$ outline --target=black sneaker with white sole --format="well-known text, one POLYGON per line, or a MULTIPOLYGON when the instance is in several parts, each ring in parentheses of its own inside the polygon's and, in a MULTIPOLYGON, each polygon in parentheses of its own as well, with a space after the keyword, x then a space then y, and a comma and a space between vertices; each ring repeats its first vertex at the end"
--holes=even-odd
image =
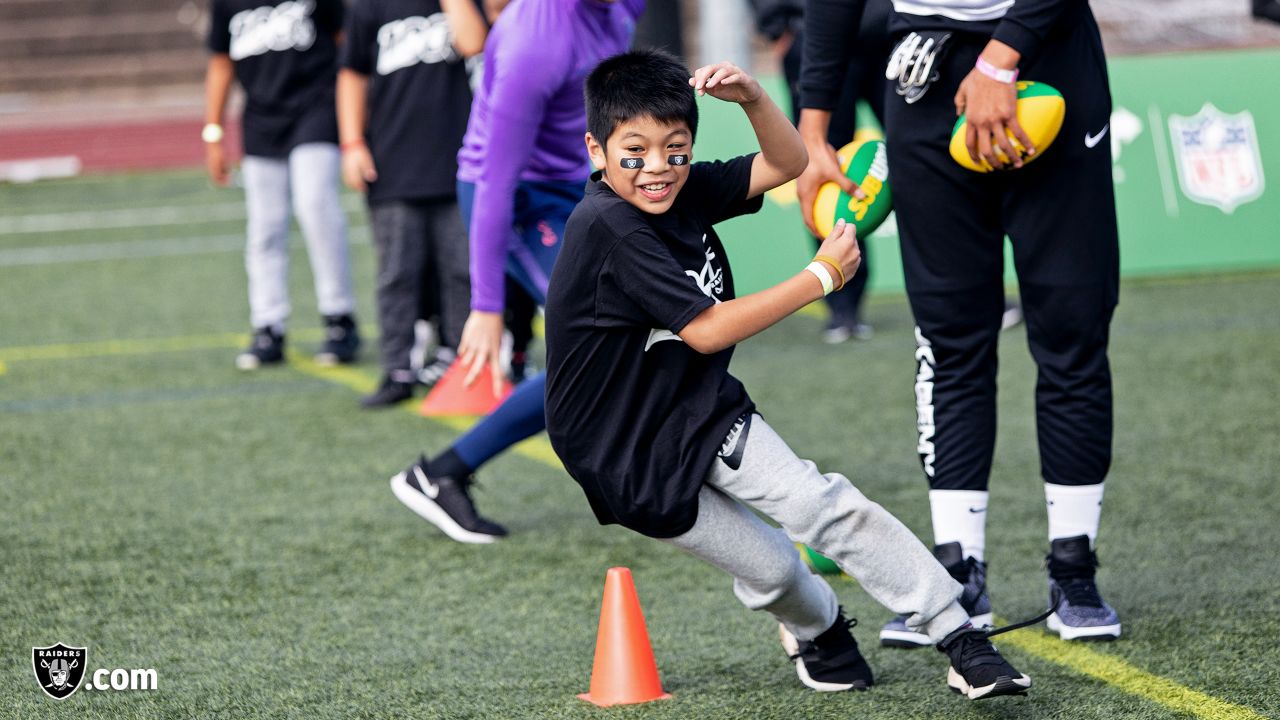
POLYGON ((1062 604, 1062 597, 1055 595, 1051 600, 1049 609, 1033 618, 996 629, 974 627, 969 622, 949 634, 938 643, 937 649, 947 655, 950 660, 947 682, 952 691, 973 700, 1006 695, 1024 695, 1031 686, 1031 679, 1013 668, 990 641, 993 636, 1034 625, 1048 618, 1062 604))
POLYGON ((846 619, 841 608, 834 625, 811 641, 800 641, 782 625, 779 626, 782 644, 790 659, 794 661, 799 678, 804 685, 819 692, 831 692, 855 690, 864 691, 874 684, 872 672, 850 631, 857 621, 853 619, 846 619))
POLYGON ((277 364, 281 363, 284 358, 285 337, 283 333, 268 327, 254 329, 249 347, 236 357, 236 367, 241 370, 254 370, 264 365, 277 364))
POLYGON ((500 525, 479 516, 469 495, 469 487, 473 482, 470 477, 457 478, 448 476, 431 478, 425 472, 426 458, 420 458, 418 462, 392 478, 390 482, 393 493, 403 503, 420 516, 436 526, 452 539, 462 543, 487 544, 507 535, 507 530, 500 525))
MULTIPOLYGON (((970 616, 971 625, 979 628, 992 626, 993 620, 992 608, 986 589, 986 564, 971 557, 964 558, 960 542, 953 542, 935 546, 933 551, 936 559, 945 567, 950 575, 964 587, 959 601, 963 608, 970 616)), ((927 635, 908 626, 906 622, 908 615, 898 615, 883 626, 879 635, 881 646, 909 649, 932 646, 933 642, 927 635)))
POLYGON ((314 359, 319 365, 330 366, 354 362, 361 343, 361 339, 354 318, 349 314, 336 316, 327 316, 323 318, 325 337, 324 343, 314 359))
POLYGON ((1024 695, 1031 685, 1031 679, 1014 668, 1002 656, 989 639, 990 631, 977 629, 967 625, 950 634, 938 644, 939 651, 944 652, 950 659, 947 681, 948 687, 954 692, 965 696, 971 700, 984 699, 1003 695, 1024 695))

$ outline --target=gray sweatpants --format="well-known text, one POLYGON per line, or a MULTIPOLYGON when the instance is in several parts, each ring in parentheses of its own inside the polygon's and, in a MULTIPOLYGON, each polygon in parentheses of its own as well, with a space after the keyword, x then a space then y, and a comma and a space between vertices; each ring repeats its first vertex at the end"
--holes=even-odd
POLYGON ((307 245, 319 313, 324 316, 350 314, 355 307, 344 213, 340 204, 339 187, 340 156, 338 147, 331 143, 304 143, 294 148, 287 159, 245 156, 242 163, 248 221, 245 258, 252 328, 283 327, 291 311, 287 278, 289 262, 288 248, 291 211, 296 215, 307 245))
POLYGON ((468 241, 456 200, 447 198, 421 201, 390 200, 370 205, 370 216, 378 265, 376 295, 379 319, 382 362, 387 375, 398 380, 410 377, 410 354, 414 344, 414 325, 420 314, 425 294, 431 294, 439 317, 440 345, 456 349, 470 308, 469 257, 468 241))
POLYGON ((666 540, 734 576, 734 593, 747 608, 768 611, 800 640, 811 640, 834 624, 838 606, 835 593, 826 581, 810 572, 793 544, 798 540, 833 560, 876 600, 896 613, 908 614, 907 624, 938 641, 970 619, 958 602, 962 589, 907 527, 876 503, 869 500, 841 474, 821 474, 811 461, 800 459, 758 414, 752 416, 738 470, 718 457, 698 497, 699 507, 696 523, 686 534, 666 540), (752 506, 780 524, 781 529, 770 526, 741 503, 752 506))

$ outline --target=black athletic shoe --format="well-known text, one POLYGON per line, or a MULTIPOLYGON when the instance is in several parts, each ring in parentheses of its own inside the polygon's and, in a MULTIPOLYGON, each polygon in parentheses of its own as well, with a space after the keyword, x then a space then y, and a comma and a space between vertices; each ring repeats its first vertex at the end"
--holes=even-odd
POLYGON ((874 684, 872 672, 859 650, 850 630, 856 624, 856 620, 846 619, 841 608, 834 624, 812 641, 799 641, 784 626, 780 625, 781 642, 790 659, 794 660, 799 678, 804 685, 819 692, 829 692, 855 690, 864 691, 874 684))
POLYGON ((255 328, 249 347, 238 355, 236 359, 236 366, 241 370, 251 370, 256 369, 264 365, 281 363, 284 358, 284 350, 285 338, 283 333, 278 333, 269 327, 255 328))
POLYGON ((351 363, 355 360, 361 341, 354 318, 350 314, 337 316, 327 316, 323 318, 325 333, 325 340, 320 351, 316 355, 314 359, 319 364, 328 366, 351 363))
POLYGON ((478 516, 467 489, 473 482, 471 478, 438 477, 434 478, 428 477, 425 470, 426 460, 420 457, 419 461, 391 479, 391 488, 397 498, 417 514, 436 526, 451 538, 459 542, 475 544, 487 544, 507 535, 507 530, 500 525, 478 516))
POLYGON ((949 657, 950 663, 947 680, 948 687, 954 692, 964 695, 971 701, 1004 695, 1024 695, 1031 685, 1031 679, 1014 668, 1002 657, 989 638, 989 631, 977 629, 967 625, 950 634, 938 644, 938 649, 949 657))
MULTIPOLYGON (((954 542, 933 547, 934 555, 953 578, 963 586, 960 602, 963 608, 970 616, 972 625, 979 628, 992 626, 993 622, 992 608, 986 589, 986 563, 963 555, 960 543, 954 542)), ((879 634, 881 646, 909 649, 932 646, 933 642, 927 635, 909 627, 906 622, 908 615, 898 615, 884 625, 879 634)))
POLYGON ((382 381, 378 389, 373 393, 361 399, 360 403, 363 408, 372 409, 391 407, 411 398, 413 394, 414 383, 398 381, 387 375, 382 381))
POLYGON ((1047 626, 1064 640, 1116 640, 1121 634, 1122 625, 1116 611, 1101 598, 1095 578, 1098 562, 1087 535, 1052 540, 1050 553, 1046 558, 1049 575, 1049 593, 1051 600, 1059 598, 1054 612, 1048 617, 1047 626))

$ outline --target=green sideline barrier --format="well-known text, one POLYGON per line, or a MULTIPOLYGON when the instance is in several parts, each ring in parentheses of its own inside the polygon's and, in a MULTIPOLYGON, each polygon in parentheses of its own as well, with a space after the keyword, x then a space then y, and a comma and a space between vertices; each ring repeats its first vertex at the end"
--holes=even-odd
MULTIPOLYGON (((1280 266, 1280 207, 1275 190, 1266 192, 1266 176, 1280 182, 1280 94, 1271 91, 1269 83, 1280 74, 1280 50, 1268 49, 1115 58, 1109 62, 1115 110, 1104 142, 1111 142, 1122 251, 1122 272, 1128 276, 1171 274, 1280 266)), ((725 223, 721 233, 729 248, 740 292, 751 292, 781 280, 788 268, 801 268, 814 252, 805 235, 794 200, 774 192, 758 215, 725 223)), ((727 157, 755 147, 749 124, 737 108, 703 97, 696 153, 700 159, 727 157)), ((902 277, 895 225, 891 219, 868 240, 873 291, 901 291, 902 277)), ((764 83, 774 99, 783 97, 781 79, 770 78, 764 83)), ((1083 138, 1061 138, 1055 142, 1083 142, 1083 138)), ((895 193, 910 192, 910 188, 894 188, 895 193)))

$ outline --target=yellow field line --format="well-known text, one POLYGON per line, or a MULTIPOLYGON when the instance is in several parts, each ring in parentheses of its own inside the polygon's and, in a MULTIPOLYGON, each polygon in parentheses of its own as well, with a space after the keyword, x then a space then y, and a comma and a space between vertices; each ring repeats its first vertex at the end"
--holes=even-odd
MULTIPOLYGON (((248 333, 219 333, 215 334, 130 339, 23 346, 0 347, 0 360, 9 362, 22 361, 81 359, 100 357, 135 355, 210 349, 237 348, 248 341, 248 333)), ((319 329, 309 328, 290 332, 290 337, 312 342, 322 337, 323 333, 319 329)))
POLYGON ((1014 647, 1042 659, 1059 664, 1073 671, 1096 679, 1127 693, 1141 697, 1176 711, 1191 714, 1206 720, 1265 720, 1264 716, 1249 708, 1221 700, 1179 684, 1166 678, 1143 671, 1114 656, 1091 648, 1077 642, 1065 642, 1047 633, 1028 630, 1006 634, 998 639, 999 644, 1014 647))
MULTIPOLYGON (((1024 632, 1005 635, 1000 642, 1098 681, 1179 712, 1189 713, 1205 720, 1265 720, 1264 716, 1247 707, 1227 702, 1134 667, 1124 660, 1077 643, 1064 642, 1044 633, 1024 632)), ((23 347, 0 348, 0 352, 9 360, 63 359, 240 346, 246 336, 239 334, 212 335, 23 347)), ((371 393, 377 386, 376 377, 369 372, 348 366, 324 367, 302 353, 288 351, 291 366, 306 375, 341 385, 361 394, 371 393)), ((513 447, 518 454, 556 469, 562 466, 545 436, 535 436, 513 447)), ((435 423, 462 432, 474 425, 476 418, 454 417, 450 418, 428 418, 435 423)), ((419 417, 416 402, 402 405, 405 411, 419 417)), ((801 311, 807 315, 815 315, 823 311, 815 304, 801 311)), ((5 368, 0 360, 0 375, 5 368)))
POLYGON ((111 356, 145 354, 231 347, 236 347, 247 340, 247 334, 223 333, 218 334, 118 340, 92 342, 4 347, 0 348, 0 353, 7 362, 24 361, 78 359, 111 356))

